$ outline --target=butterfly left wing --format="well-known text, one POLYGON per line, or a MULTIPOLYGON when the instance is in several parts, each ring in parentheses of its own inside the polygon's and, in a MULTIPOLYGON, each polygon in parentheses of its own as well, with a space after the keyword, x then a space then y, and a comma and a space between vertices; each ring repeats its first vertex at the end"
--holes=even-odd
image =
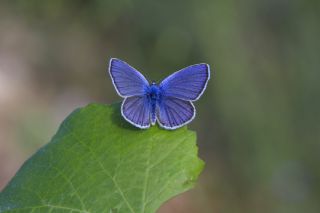
POLYGON ((121 106, 121 113, 124 118, 130 123, 135 126, 143 129, 151 127, 150 126, 150 108, 148 99, 144 96, 132 96, 134 97, 129 97, 124 99, 121 106))
POLYGON ((134 68, 125 62, 119 59, 113 58, 111 58, 109 64, 109 71, 112 81, 117 92, 120 96, 124 98, 127 97, 136 96, 140 96, 145 95, 145 92, 146 88, 149 84, 148 82, 142 74, 134 68))
POLYGON ((169 129, 171 130, 176 129, 192 121, 195 116, 196 112, 194 107, 191 101, 182 100, 177 98, 169 97, 163 97, 159 103, 158 102, 157 115, 157 119, 159 124, 162 128, 169 129))
POLYGON ((203 63, 197 64, 186 67, 181 70, 174 73, 162 81, 159 86, 163 96, 170 97, 178 98, 183 100, 194 101, 200 98, 205 89, 207 84, 210 77, 210 69, 208 64, 203 63))

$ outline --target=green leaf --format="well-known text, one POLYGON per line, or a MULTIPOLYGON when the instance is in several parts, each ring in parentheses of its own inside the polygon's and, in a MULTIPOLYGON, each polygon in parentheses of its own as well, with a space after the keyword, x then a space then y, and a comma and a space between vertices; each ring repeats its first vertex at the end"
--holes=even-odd
POLYGON ((0 212, 53 212, 129 213, 155 212, 163 202, 176 195, 193 187, 198 176, 202 169, 204 164, 197 156, 196 135, 185 127, 174 131, 163 130, 155 126, 147 130, 142 130, 135 128, 122 119, 119 112, 119 104, 109 106, 98 104, 91 104, 86 107, 76 110, 65 120, 52 140, 33 155, 22 167, 0 195, 0 212))

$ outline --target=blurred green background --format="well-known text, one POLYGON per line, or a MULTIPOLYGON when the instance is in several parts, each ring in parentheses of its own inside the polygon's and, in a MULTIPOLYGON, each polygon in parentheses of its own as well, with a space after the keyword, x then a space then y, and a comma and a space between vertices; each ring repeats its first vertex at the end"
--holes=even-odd
POLYGON ((139 70, 150 79, 160 80, 177 70, 194 63, 206 62, 212 66, 212 78, 205 93, 196 104, 198 115, 189 127, 197 131, 200 155, 206 162, 206 167, 196 188, 168 202, 160 209, 159 213, 270 213, 298 213, 303 212, 320 213, 320 71, 320 2, 316 0, 263 0, 177 1, 129 0, 107 1, 103 0, 81 1, 1 0, 0 5, 0 191, 25 160, 41 146, 49 141, 63 119, 75 108, 83 106, 91 102, 110 103, 122 100, 117 95, 106 72, 109 57, 117 57, 123 59, 139 70))

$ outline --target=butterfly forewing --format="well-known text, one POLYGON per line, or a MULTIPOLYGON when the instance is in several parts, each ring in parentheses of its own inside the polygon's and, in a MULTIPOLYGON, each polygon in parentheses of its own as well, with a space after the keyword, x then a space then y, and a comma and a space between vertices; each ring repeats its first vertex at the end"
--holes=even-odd
POLYGON ((125 62, 114 58, 110 60, 109 69, 110 74, 112 79, 112 81, 119 95, 123 97, 137 96, 141 96, 145 94, 145 88, 148 86, 148 82, 143 75, 134 68, 129 65, 125 62))
POLYGON ((194 101, 198 99, 202 94, 206 87, 208 81, 210 77, 209 65, 202 63, 204 64, 197 64, 186 67, 181 70, 174 73, 162 81, 160 85, 160 88, 164 96, 177 98, 185 100, 194 101))
POLYGON ((122 114, 127 121, 136 126, 140 128, 148 128, 150 125, 150 109, 148 99, 144 96, 136 96, 132 97, 129 97, 124 100, 122 104, 121 110, 122 114))
POLYGON ((195 109, 192 103, 189 101, 182 100, 177 98, 169 97, 164 97, 158 105, 157 113, 157 117, 159 125, 164 128, 167 129, 175 129, 180 127, 188 123, 194 118, 195 114, 195 109))

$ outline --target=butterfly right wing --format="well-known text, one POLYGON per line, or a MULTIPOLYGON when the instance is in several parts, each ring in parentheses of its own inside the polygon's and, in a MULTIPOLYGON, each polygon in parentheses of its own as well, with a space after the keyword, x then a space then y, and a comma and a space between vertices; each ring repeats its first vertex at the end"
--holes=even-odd
POLYGON ((109 64, 109 73, 111 77, 114 86, 116 90, 119 95, 120 96, 124 98, 134 96, 140 96, 145 95, 145 91, 149 84, 148 82, 142 74, 134 68, 125 62, 119 59, 113 58, 111 58, 109 64))
POLYGON ((148 100, 146 96, 132 96, 134 97, 129 97, 124 99, 122 103, 121 109, 121 113, 124 118, 130 123, 133 125, 142 129, 149 128, 150 126, 150 105, 148 100))
POLYGON ((210 77, 210 69, 208 64, 201 63, 189 66, 178 71, 166 78, 160 83, 159 88, 160 86, 161 99, 158 103, 157 115, 157 119, 160 126, 166 129, 176 129, 192 121, 195 117, 196 111, 191 101, 196 101, 201 96, 205 89, 207 84, 210 77))
POLYGON ((176 129, 192 121, 195 116, 196 112, 194 107, 191 101, 182 100, 177 98, 169 97, 164 97, 159 101, 157 111, 157 117, 158 123, 162 128, 169 129, 171 130, 176 129))

